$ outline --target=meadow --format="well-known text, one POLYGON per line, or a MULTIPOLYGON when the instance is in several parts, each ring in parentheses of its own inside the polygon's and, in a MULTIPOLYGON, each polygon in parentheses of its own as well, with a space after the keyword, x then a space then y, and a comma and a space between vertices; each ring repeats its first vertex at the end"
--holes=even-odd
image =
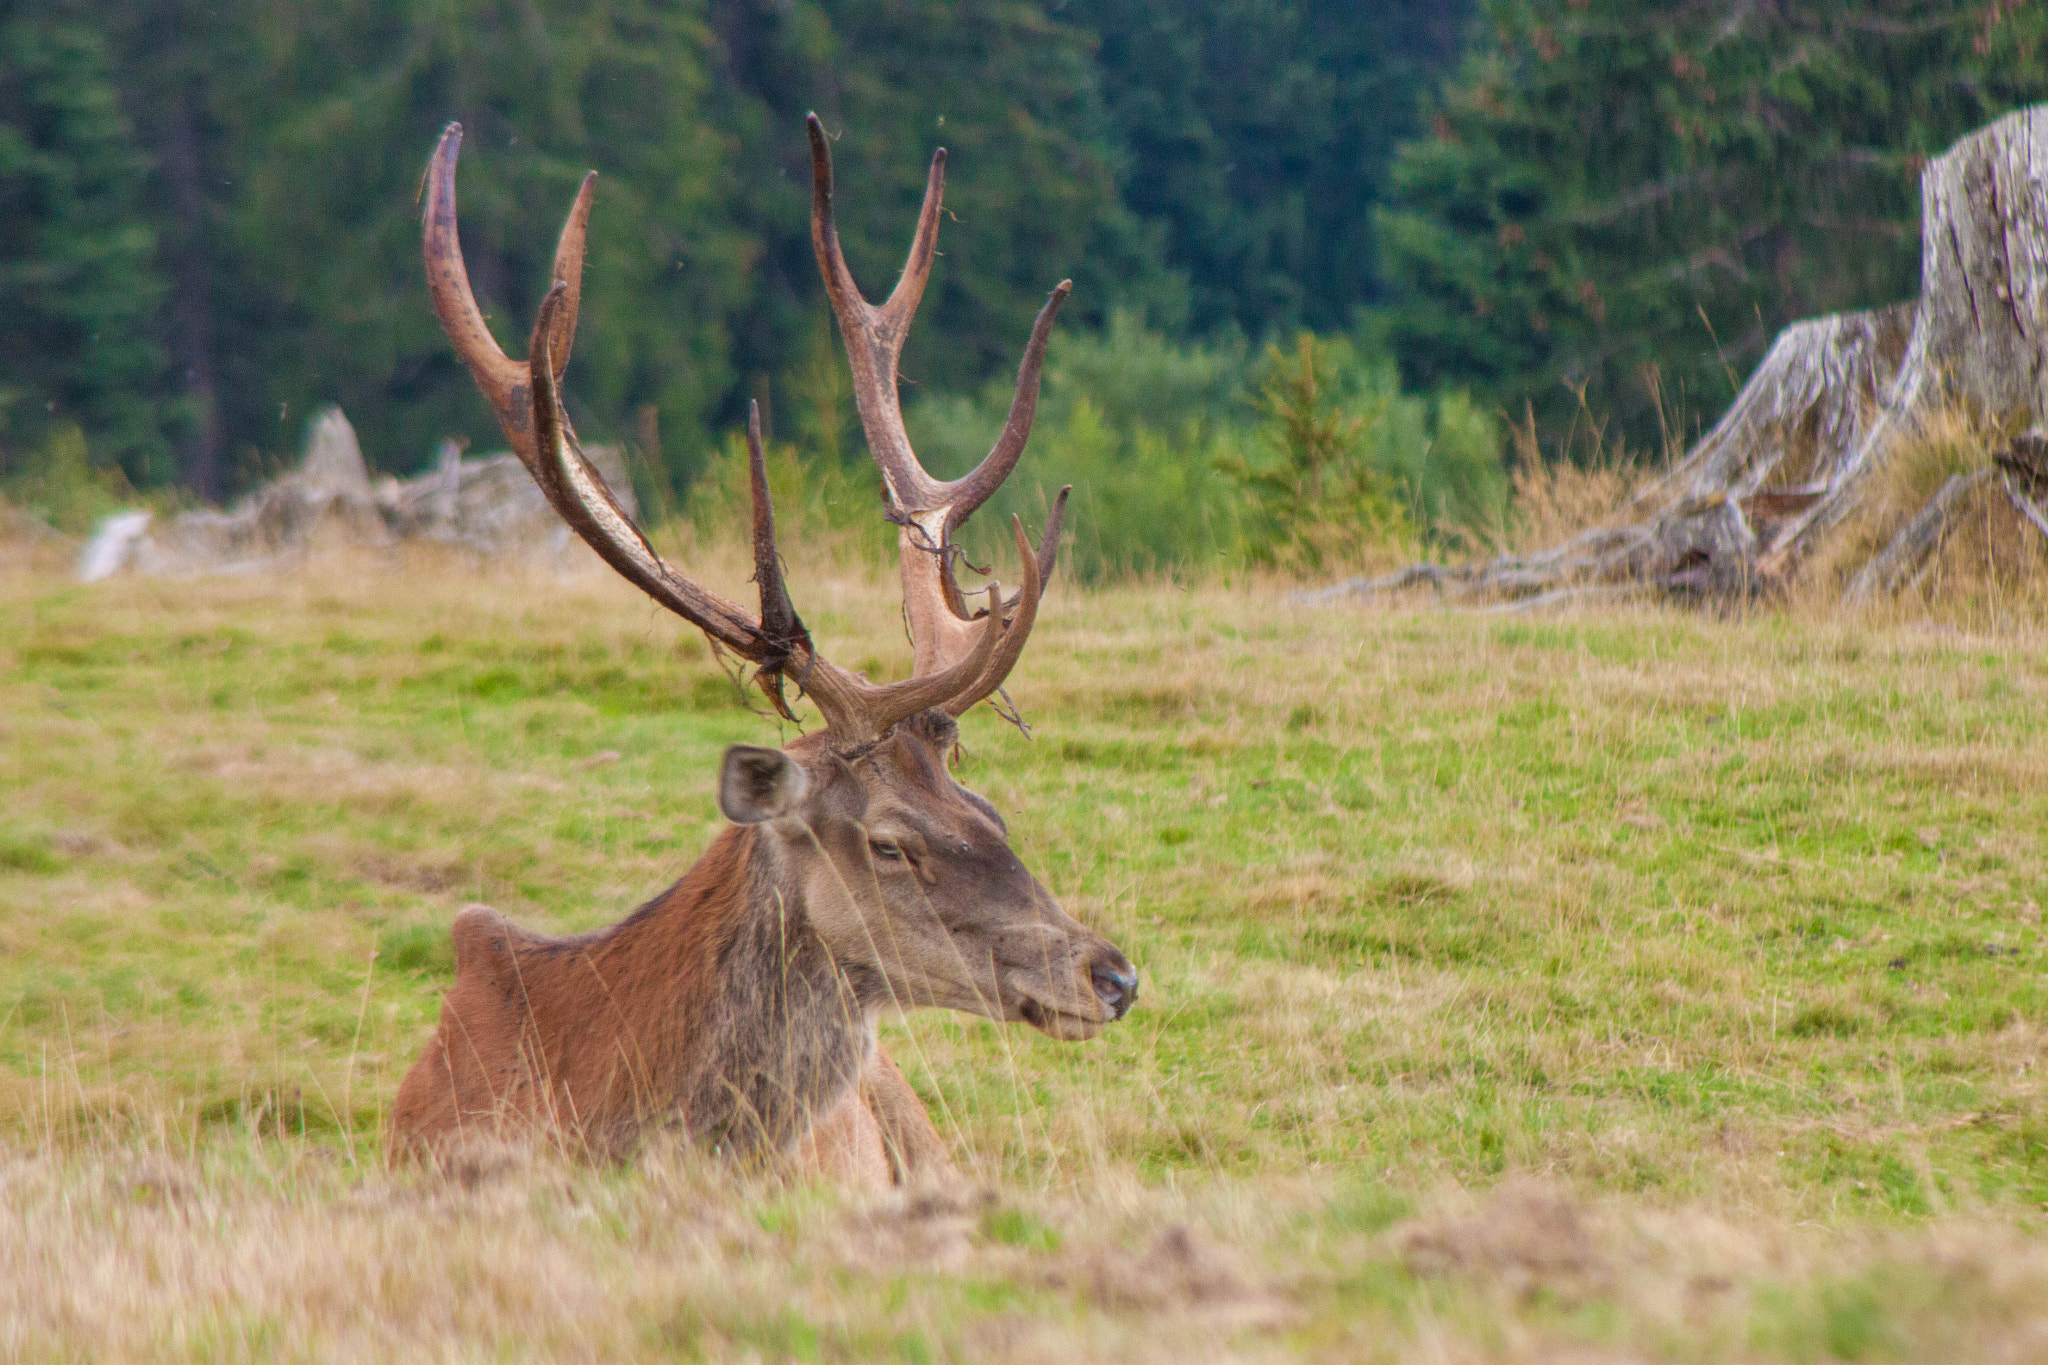
MULTIPOLYGON (((1650 608, 1537 618, 1441 610, 1428 601, 1310 609, 1267 580, 1054 587, 1013 685, 1030 737, 983 711, 966 719, 959 776, 1002 808, 1021 856, 1074 914, 1120 943, 1144 975, 1132 1017, 1085 1046, 937 1013, 888 1021, 884 1032, 968 1176, 963 1186, 869 1197, 719 1165, 660 1139, 619 1168, 509 1151, 444 1175, 383 1167, 379 1125, 451 978, 447 923, 470 900, 557 933, 610 923, 675 879, 719 827, 712 786, 721 748, 794 733, 748 705, 701 640, 587 559, 510 567, 416 551, 321 555, 284 575, 72 585, 56 564, 17 554, 0 586, 0 1358, 29 1361, 212 1360, 2031 1360, 2048 1355, 2048 949, 2048 634, 1768 609, 1725 619, 1650 608)), ((793 553, 797 601, 829 656, 892 677, 909 666, 892 583, 850 558, 793 553)), ((723 549, 708 576, 739 596, 747 569, 723 549)))

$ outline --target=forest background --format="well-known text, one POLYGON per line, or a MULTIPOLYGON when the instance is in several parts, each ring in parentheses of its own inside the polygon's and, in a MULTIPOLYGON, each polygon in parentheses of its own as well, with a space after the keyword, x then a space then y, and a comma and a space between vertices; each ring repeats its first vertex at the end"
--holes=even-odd
POLYGON ((856 276, 878 293, 899 267, 932 149, 950 148, 942 263, 903 362, 913 439, 939 473, 965 469, 997 431, 1031 316, 1060 277, 1074 277, 1026 475, 1004 496, 1029 515, 1047 487, 1078 484, 1076 567, 1087 576, 1291 555, 1299 565, 1496 539, 1510 519, 1509 436, 1528 460, 1659 456, 1712 422, 1785 321, 1911 297, 1918 286, 1918 173, 1926 158, 2005 110, 2048 97, 2048 6, 2023 0, 1683 0, 607 0, 0 0, 0 494, 74 531, 124 499, 222 502, 295 460, 311 413, 338 402, 379 472, 415 473, 447 436, 490 450, 501 441, 428 308, 417 252, 419 175, 442 125, 464 122, 463 239, 477 291, 508 351, 521 355, 559 223, 586 168, 602 172, 570 404, 585 437, 626 443, 644 505, 714 517, 730 504, 732 435, 750 398, 764 402, 784 478, 828 518, 873 522, 872 477, 810 251, 804 111, 816 108, 838 138, 839 222, 856 276), (1314 507, 1337 536, 1303 534, 1314 507))

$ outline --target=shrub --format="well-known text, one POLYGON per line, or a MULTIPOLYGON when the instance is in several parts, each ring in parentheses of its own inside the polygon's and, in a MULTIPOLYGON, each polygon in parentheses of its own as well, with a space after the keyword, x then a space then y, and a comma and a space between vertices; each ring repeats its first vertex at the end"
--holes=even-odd
POLYGON ((1244 521, 1246 551, 1253 561, 1302 572, 1357 563, 1378 551, 1409 545, 1414 538, 1405 507, 1394 498, 1391 479, 1371 457, 1366 438, 1386 420, 1393 397, 1366 377, 1347 404, 1340 380, 1357 370, 1344 343, 1324 343, 1320 357, 1316 337, 1303 332, 1291 357, 1276 346, 1268 349, 1258 404, 1267 421, 1259 434, 1260 458, 1229 450, 1217 456, 1217 466, 1238 486, 1252 512, 1244 521))
MULTIPOLYGON (((1358 560, 1369 551, 1499 540, 1509 494, 1498 424, 1461 393, 1403 395, 1392 362, 1342 338, 1301 337, 1293 359, 1274 348, 1256 361, 1239 336, 1195 344, 1174 343, 1130 313, 1117 313, 1100 332, 1060 335, 1049 351, 1031 443, 1016 473, 960 536, 969 559, 1014 579, 1007 522, 1016 513, 1036 537, 1060 486, 1073 485, 1061 571, 1088 581, 1133 574, 1177 573, 1255 561, 1306 569, 1358 560)), ((876 511, 880 478, 861 448, 842 357, 822 331, 806 362, 785 381, 784 427, 796 440, 769 451, 770 479, 786 544, 817 538, 851 553, 885 552, 894 535, 876 511)), ((909 403, 904 414, 913 446, 934 478, 956 478, 980 462, 1006 419, 1014 384, 1006 378, 970 395, 928 395, 909 403)), ((746 524, 745 446, 735 434, 688 490, 686 519, 700 535, 746 524)))
MULTIPOLYGON (((1049 355, 1031 443, 1017 472, 961 537, 975 563, 1009 562, 1007 521, 1014 512, 1036 536, 1061 485, 1074 485, 1062 569, 1086 580, 1209 566, 1234 554, 1239 540, 1237 494, 1215 468, 1219 441, 1231 438, 1241 405, 1243 346, 1234 342, 1210 346, 1177 346, 1127 314, 1117 314, 1102 333, 1057 337, 1049 355)), ((957 477, 981 459, 1005 418, 1014 387, 1004 380, 971 397, 928 397, 905 413, 914 445, 935 477, 957 477)))
POLYGON ((86 438, 78 426, 60 422, 48 430, 39 448, 0 462, 6 476, 0 479, 0 495, 38 520, 70 535, 84 535, 100 517, 136 504, 137 497, 118 466, 95 470, 89 461, 86 438))
MULTIPOLYGON (((806 454, 793 444, 771 443, 763 453, 769 488, 776 515, 778 543, 785 549, 802 544, 807 555, 823 554, 828 559, 876 560, 894 547, 894 529, 882 516, 880 472, 868 460, 848 461, 817 453, 806 454)), ((747 445, 743 433, 733 431, 699 477, 691 483, 685 502, 685 526, 703 541, 746 540, 752 517, 747 445)))

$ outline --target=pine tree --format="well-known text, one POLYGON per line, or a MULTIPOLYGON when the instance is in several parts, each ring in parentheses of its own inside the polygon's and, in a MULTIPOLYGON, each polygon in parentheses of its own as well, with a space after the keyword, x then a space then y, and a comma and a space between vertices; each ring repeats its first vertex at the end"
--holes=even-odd
POLYGON ((1119 198, 1116 155, 1092 57, 1093 34, 1051 6, 1007 0, 717 0, 712 21, 722 40, 720 119, 738 137, 738 213, 762 247, 759 313, 738 336, 740 364, 779 382, 808 363, 818 329, 829 326, 808 235, 810 170, 802 117, 815 109, 835 137, 836 215, 850 267, 877 298, 901 269, 934 148, 949 149, 941 257, 904 355, 907 395, 968 388, 1015 366, 1037 309, 1060 279, 1072 276, 1078 288, 1064 315, 1067 325, 1099 323, 1113 306, 1153 287, 1160 272, 1146 254, 1138 223, 1119 198))
POLYGON ((245 131, 275 122, 282 93, 263 84, 262 16, 249 0, 129 0, 119 5, 94 4, 89 0, 47 0, 68 10, 73 24, 90 25, 103 35, 124 104, 152 166, 143 209, 157 242, 157 261, 167 289, 156 325, 164 340, 181 415, 177 469, 185 485, 205 498, 218 500, 229 491, 231 446, 236 445, 229 424, 231 399, 269 399, 261 380, 252 390, 246 373, 276 351, 270 337, 244 348, 245 339, 225 334, 227 317, 262 315, 250 302, 263 286, 243 269, 225 229, 225 206, 248 182, 235 154, 245 131), (233 373, 236 360, 245 360, 243 375, 233 373))
POLYGON ((1072 12, 1102 35, 1098 64, 1118 146, 1125 159, 1125 200, 1156 235, 1163 260, 1185 278, 1187 319, 1199 332, 1233 324, 1256 335, 1308 326, 1328 330, 1349 327, 1355 309, 1379 297, 1372 205, 1380 198, 1395 145, 1416 131, 1418 96, 1451 63, 1469 6, 1464 0, 1386 0, 1368 5, 1348 0, 1091 0, 1072 12))
POLYGON ((1085 31, 1054 22, 1032 3, 740 3, 736 0, 572 0, 539 8, 512 0, 217 0, 135 0, 99 16, 82 0, 60 0, 102 24, 118 57, 124 98, 151 135, 156 172, 148 208, 174 288, 162 319, 198 421, 186 459, 187 480, 211 494, 258 476, 295 452, 307 414, 330 401, 351 413, 372 462, 400 472, 423 462, 445 433, 491 448, 501 439, 434 323, 418 265, 417 184, 437 133, 451 117, 467 127, 460 179, 464 244, 477 293, 508 352, 521 355, 561 219, 586 168, 601 172, 569 404, 592 439, 628 438, 652 404, 679 483, 765 386, 788 400, 813 372, 829 320, 810 254, 806 110, 817 108, 838 134, 841 235, 859 278, 881 288, 900 266, 932 147, 951 146, 944 253, 904 366, 919 391, 969 386, 1014 363, 1043 295, 1065 274, 1082 286, 1075 321, 1097 317, 1148 271, 1135 221, 1120 203, 1085 31))
POLYGON ((1529 404, 1553 438, 1586 410, 1638 447, 1655 446, 1669 422, 1694 430, 1714 417, 1786 321, 1897 300, 1914 294, 1918 255, 1917 174, 1926 157, 2006 109, 2048 95, 2040 8, 1902 0, 1752 6, 1718 0, 1489 0, 1472 48, 1435 109, 1431 134, 1402 148, 1393 175, 1395 203, 1379 216, 1385 272, 1396 297, 1378 319, 1411 384, 1470 383, 1517 419, 1529 404))
POLYGON ((0 451, 35 449, 59 422, 84 428, 96 463, 118 462, 138 482, 162 479, 168 471, 162 396, 163 361, 154 326, 163 288, 153 264, 154 239, 141 210, 146 165, 119 105, 98 37, 87 27, 31 17, 8 5, 0 10, 0 317, 0 451))
POLYGON ((419 183, 436 138, 451 119, 466 128, 458 179, 462 242, 476 294, 505 351, 519 357, 547 284, 556 236, 586 170, 599 171, 578 334, 565 399, 590 440, 628 438, 640 407, 655 404, 671 450, 687 455, 732 382, 727 323, 750 300, 749 242, 730 224, 726 201, 735 172, 707 96, 711 41, 701 5, 660 0, 580 0, 539 8, 506 0, 453 0, 433 6, 361 0, 310 7, 296 0, 246 0, 266 41, 258 55, 261 89, 243 102, 276 113, 235 127, 228 154, 239 172, 221 210, 242 298, 222 300, 223 354, 236 357, 223 397, 232 430, 268 450, 293 449, 309 413, 331 401, 351 414, 371 459, 400 473, 425 463, 441 436, 466 435, 476 449, 502 449, 503 438, 437 325, 420 268, 419 183))

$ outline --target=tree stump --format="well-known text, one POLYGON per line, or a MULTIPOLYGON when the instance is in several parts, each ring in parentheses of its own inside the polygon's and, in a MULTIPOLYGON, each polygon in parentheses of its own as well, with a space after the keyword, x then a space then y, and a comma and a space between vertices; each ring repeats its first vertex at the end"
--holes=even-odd
MULTIPOLYGON (((1742 598, 1785 588, 1807 567, 1828 535, 1858 510, 1876 474, 1941 410, 1961 406, 1987 431, 2009 433, 2040 426, 2048 409, 2048 105, 2014 112, 1962 140, 1923 169, 1921 296, 1914 302, 1797 323, 1782 332, 1722 418, 1670 471, 1635 499, 1625 524, 1593 529, 1547 551, 1453 568, 1420 566, 1381 578, 1353 580, 1314 596, 1324 599, 1429 581, 1453 594, 1521 598, 1603 586, 1698 600, 1742 598)), ((1898 587, 1939 541, 1948 515, 1965 500, 1993 487, 1988 475, 1951 479, 1908 526, 1847 581, 1852 598, 1898 587)), ((2039 498, 2007 469, 1999 484, 2032 535, 2039 498)), ((1985 470, 2007 439, 1986 445, 1985 470)))

